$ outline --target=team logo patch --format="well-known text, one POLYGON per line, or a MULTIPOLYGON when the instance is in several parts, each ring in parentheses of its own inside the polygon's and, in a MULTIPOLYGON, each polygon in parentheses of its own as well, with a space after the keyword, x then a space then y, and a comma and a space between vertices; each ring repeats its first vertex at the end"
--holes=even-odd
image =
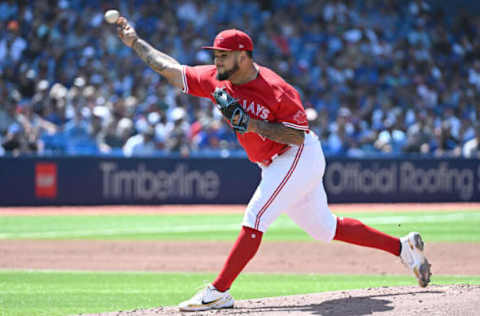
POLYGON ((302 124, 307 122, 307 117, 304 111, 300 110, 294 115, 293 120, 299 124, 302 124))

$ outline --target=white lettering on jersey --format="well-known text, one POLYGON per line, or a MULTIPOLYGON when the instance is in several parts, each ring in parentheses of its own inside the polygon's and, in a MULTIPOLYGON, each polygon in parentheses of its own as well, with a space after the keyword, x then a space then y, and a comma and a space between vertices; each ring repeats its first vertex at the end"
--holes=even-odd
POLYGON ((257 117, 259 116, 261 111, 263 111, 264 107, 263 106, 258 104, 257 106, 257 110, 255 114, 257 117))
POLYGON ((255 104, 253 101, 248 107, 246 111, 252 113, 254 116, 255 114, 255 104))
POLYGON ((252 116, 265 120, 267 119, 270 113, 270 110, 264 106, 260 105, 261 104, 256 104, 252 101, 247 107, 248 100, 242 100, 244 101, 240 103, 245 111, 252 114, 252 116))
POLYGON ((265 108, 264 107, 260 116, 260 118, 266 120, 268 117, 270 113, 269 109, 265 108))

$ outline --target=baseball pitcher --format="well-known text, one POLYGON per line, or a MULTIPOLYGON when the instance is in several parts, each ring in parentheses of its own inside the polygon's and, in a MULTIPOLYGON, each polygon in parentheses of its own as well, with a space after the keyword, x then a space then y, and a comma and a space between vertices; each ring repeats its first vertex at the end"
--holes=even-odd
POLYGON ((327 241, 336 240, 386 251, 398 257, 415 274, 420 286, 426 287, 430 280, 430 265, 423 253, 424 244, 419 233, 413 232, 401 238, 394 237, 367 226, 355 219, 335 217, 329 209, 323 183, 323 179, 326 163, 318 137, 310 130, 304 109, 298 92, 271 69, 255 63, 252 57, 254 46, 250 37, 244 32, 234 29, 224 30, 217 35, 212 46, 203 47, 214 52, 214 65, 194 66, 182 65, 173 58, 161 52, 139 37, 134 29, 123 16, 116 21, 119 36, 125 45, 130 46, 146 64, 168 80, 170 84, 188 94, 209 99, 218 107, 235 132, 239 142, 245 150, 250 161, 257 164, 261 170, 261 181, 246 208, 240 233, 221 271, 215 280, 192 298, 178 305, 181 311, 195 311, 233 307, 235 301, 228 292, 233 282, 258 250, 263 234, 279 215, 285 213, 300 227, 317 240, 327 241))

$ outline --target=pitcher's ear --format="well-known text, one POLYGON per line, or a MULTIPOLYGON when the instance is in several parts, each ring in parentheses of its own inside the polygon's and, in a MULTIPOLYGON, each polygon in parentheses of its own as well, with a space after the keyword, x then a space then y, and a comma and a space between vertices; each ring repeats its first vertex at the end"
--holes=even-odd
POLYGON ((248 58, 249 58, 246 51, 241 51, 240 54, 240 59, 242 62, 246 60, 248 58))

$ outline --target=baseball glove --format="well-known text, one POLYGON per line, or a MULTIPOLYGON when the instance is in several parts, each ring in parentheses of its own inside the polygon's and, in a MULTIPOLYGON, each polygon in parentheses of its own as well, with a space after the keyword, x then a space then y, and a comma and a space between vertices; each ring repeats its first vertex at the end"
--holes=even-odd
POLYGON ((248 128, 249 118, 248 114, 244 110, 241 106, 238 101, 231 96, 222 88, 217 87, 212 94, 216 101, 217 107, 221 112, 225 118, 229 121, 233 129, 238 132, 242 134, 246 132, 248 128))

